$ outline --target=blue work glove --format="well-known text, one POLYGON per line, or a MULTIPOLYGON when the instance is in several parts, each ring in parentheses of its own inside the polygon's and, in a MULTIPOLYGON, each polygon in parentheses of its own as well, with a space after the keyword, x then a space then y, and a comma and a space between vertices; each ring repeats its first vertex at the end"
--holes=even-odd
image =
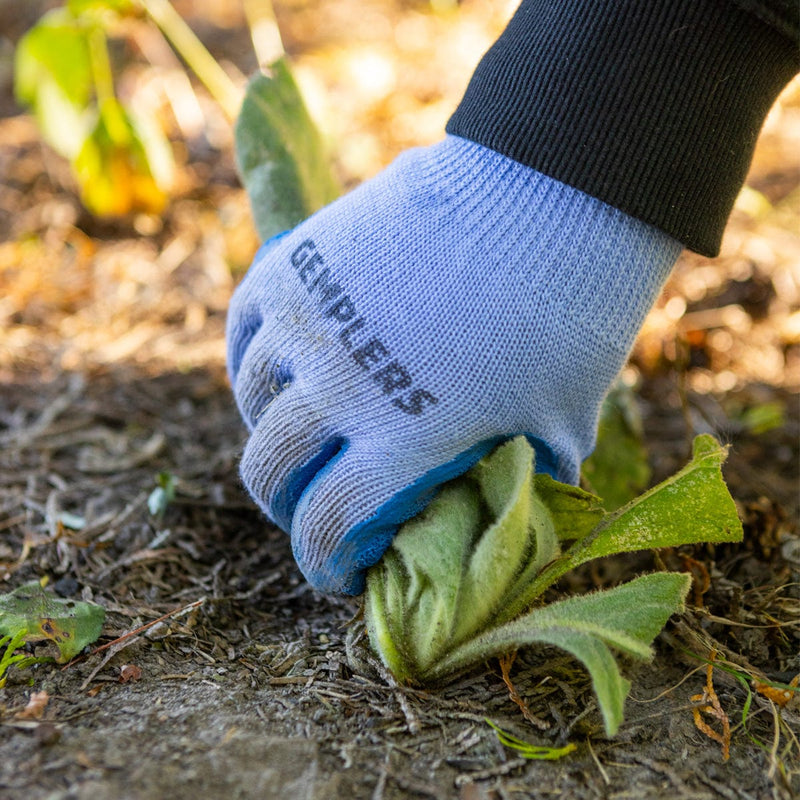
POLYGON ((435 146, 408 151, 376 177, 262 247, 233 298, 228 319, 228 367, 234 393, 250 435, 240 466, 245 485, 269 518, 291 535, 294 554, 306 578, 320 591, 356 594, 363 590, 365 569, 379 560, 400 523, 422 510, 437 485, 465 471, 503 439, 525 432, 537 450, 537 468, 570 483, 578 480, 580 462, 593 450, 599 405, 625 360, 638 330, 682 248, 676 240, 648 225, 491 150, 450 135, 435 146))

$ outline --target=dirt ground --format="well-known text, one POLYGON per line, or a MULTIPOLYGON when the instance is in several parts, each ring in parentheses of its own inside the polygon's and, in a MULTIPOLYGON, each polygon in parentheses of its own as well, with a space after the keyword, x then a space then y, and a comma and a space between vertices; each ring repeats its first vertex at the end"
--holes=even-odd
MULTIPOLYGON (((40 142, 34 123, 14 105, 9 81, 13 44, 47 3, 0 3, 0 498, 0 592, 44 576, 62 596, 95 600, 108 610, 100 647, 63 668, 49 664, 11 673, 0 695, 0 800, 86 800, 157 798, 457 798, 465 800, 520 798, 789 798, 800 794, 800 703, 776 704, 751 679, 788 682, 800 672, 800 157, 800 84, 786 91, 764 129, 750 177, 717 259, 684 256, 642 331, 626 375, 638 388, 654 482, 684 464, 693 434, 709 430, 733 446, 725 473, 746 527, 742 545, 616 559, 574 576, 561 591, 583 591, 661 565, 709 572, 711 586, 658 638, 654 662, 625 669, 634 686, 619 735, 606 739, 585 672, 556 649, 520 652, 511 674, 515 686, 541 725, 525 721, 493 661, 441 690, 426 692, 397 686, 371 657, 360 628, 358 599, 322 597, 308 587, 292 561, 288 538, 265 522, 241 488, 236 465, 245 438, 225 378, 223 332, 226 301, 258 244, 234 168, 229 125, 199 87, 195 94, 205 122, 194 136, 180 129, 159 87, 177 66, 148 63, 136 52, 124 53, 124 91, 158 101, 180 165, 174 198, 163 216, 100 221, 81 208, 68 167, 40 142), (720 712, 731 721, 730 759, 694 719, 712 651, 720 712), (533 743, 577 748, 560 761, 528 761, 500 744, 487 719, 533 743), (146 505, 160 470, 177 477, 177 497, 160 519, 146 505), (23 714, 33 692, 47 692, 48 704, 38 720, 23 714)), ((512 11, 507 2, 275 2, 285 42, 347 186, 368 177, 406 146, 435 140, 480 55, 512 11)), ((187 0, 175 3, 234 77, 256 68, 238 3, 187 0)), ((722 720, 704 716, 715 731, 722 720)))

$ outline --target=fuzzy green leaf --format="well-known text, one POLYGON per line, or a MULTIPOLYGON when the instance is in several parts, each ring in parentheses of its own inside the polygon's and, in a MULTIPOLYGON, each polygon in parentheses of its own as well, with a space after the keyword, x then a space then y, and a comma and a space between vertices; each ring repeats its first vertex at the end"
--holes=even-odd
POLYGON ((671 614, 682 608, 690 577, 666 573, 644 576, 611 590, 573 598, 530 610, 549 586, 570 569, 594 558, 622 552, 704 541, 736 541, 743 535, 735 507, 722 478, 721 466, 727 452, 710 436, 696 438, 693 459, 684 469, 611 515, 605 512, 596 496, 533 473, 533 451, 524 436, 505 443, 462 477, 447 484, 423 513, 403 526, 381 562, 368 572, 365 617, 371 642, 388 668, 403 682, 440 683, 480 661, 531 644, 550 644, 566 649, 589 668, 609 734, 618 728, 628 685, 615 664, 612 648, 643 659, 649 657, 651 642, 671 614), (559 543, 574 541, 573 546, 561 556, 559 543))
POLYGON ((721 467, 727 455, 727 448, 721 446, 709 435, 701 435, 695 438, 692 460, 682 470, 623 507, 603 521, 592 535, 579 542, 569 556, 572 567, 603 556, 652 548, 672 547, 699 542, 719 543, 741 541, 743 531, 734 502, 728 491, 721 473, 721 467))
POLYGON ((396 675, 411 678, 424 673, 452 648, 486 628, 507 621, 507 600, 520 594, 546 563, 560 554, 558 540, 550 514, 533 489, 534 450, 523 436, 502 444, 463 477, 446 485, 422 513, 404 525, 381 562, 368 573, 367 622, 373 637, 396 675))
POLYGON ((509 611, 514 617, 530 606, 541 594, 567 572, 595 558, 629 552, 703 542, 717 543, 741 541, 743 532, 735 504, 724 482, 721 466, 727 456, 727 448, 721 447, 711 435, 701 435, 695 438, 692 460, 680 471, 613 513, 605 516, 593 530, 578 541, 562 556, 547 566, 511 605, 509 611))
POLYGON ((286 59, 281 58, 269 67, 266 74, 259 73, 249 83, 235 131, 237 164, 249 196, 257 229, 264 240, 293 227, 312 213, 336 198, 341 191, 332 175, 321 137, 307 111, 286 59))
POLYGON ((514 586, 524 565, 529 562, 538 563, 535 554, 537 547, 536 537, 531 535, 531 526, 535 525, 547 534, 552 528, 552 522, 543 507, 533 507, 533 493, 529 491, 534 466, 530 445, 521 437, 498 448, 478 464, 471 472, 493 521, 476 540, 470 556, 466 561, 466 569, 460 581, 460 607, 469 607, 469 613, 459 615, 459 624, 453 632, 453 642, 456 643, 479 630, 498 613, 498 609, 514 586))
POLYGON ((500 655, 530 644, 549 644, 564 649, 584 663, 590 674, 608 735, 614 735, 622 719, 624 702, 631 684, 622 677, 609 646, 633 656, 644 659, 651 657, 651 643, 671 615, 681 610, 691 582, 690 576, 674 573, 658 573, 640 577, 613 589, 570 598, 534 610, 511 622, 482 634, 444 656, 425 678, 431 681, 439 681, 493 655, 500 655))
MULTIPOLYGON (((468 484, 449 485, 421 515, 406 525, 403 533, 398 535, 394 552, 402 568, 388 579, 403 587, 400 594, 395 588, 395 602, 402 600, 396 611, 403 621, 398 627, 400 642, 407 642, 404 650, 410 654, 417 669, 423 670, 436 660, 453 639, 460 607, 459 598, 475 537, 480 533, 483 521, 479 496, 468 484), (428 540, 431 546, 424 553, 415 543, 420 540, 419 529, 426 538, 429 532, 433 534, 428 540)), ((393 601, 391 588, 387 604, 393 601)))
POLYGON ((503 626, 492 630, 452 653, 451 658, 456 659, 470 647, 491 646, 491 655, 508 652, 523 643, 512 644, 510 637, 525 637, 532 631, 565 628, 597 637, 610 645, 635 657, 646 658, 650 655, 650 644, 671 614, 680 609, 690 584, 690 577, 684 574, 663 572, 641 576, 615 588, 572 597, 537 608, 503 626))
POLYGON ((105 609, 97 604, 57 597, 44 589, 39 582, 35 581, 23 585, 8 594, 0 595, 0 634, 18 639, 21 635, 23 641, 52 641, 59 649, 59 664, 68 661, 100 636, 105 616, 105 609))

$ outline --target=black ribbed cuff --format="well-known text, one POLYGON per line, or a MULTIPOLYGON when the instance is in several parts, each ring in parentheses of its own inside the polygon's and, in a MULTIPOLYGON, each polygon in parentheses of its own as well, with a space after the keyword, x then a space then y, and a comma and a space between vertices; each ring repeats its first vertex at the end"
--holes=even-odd
POLYGON ((463 99, 449 123, 446 131, 489 147, 661 229, 699 253, 716 256, 727 217, 745 177, 760 128, 777 95, 800 67, 798 45, 785 32, 726 0, 524 0, 503 34, 478 65, 463 99))

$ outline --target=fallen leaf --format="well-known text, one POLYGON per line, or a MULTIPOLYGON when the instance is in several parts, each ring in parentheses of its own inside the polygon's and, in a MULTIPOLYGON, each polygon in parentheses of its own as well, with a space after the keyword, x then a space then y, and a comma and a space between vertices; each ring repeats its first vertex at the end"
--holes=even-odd
POLYGON ((105 609, 97 604, 58 597, 45 589, 38 581, 32 581, 21 586, 9 593, 0 596, 0 635, 15 636, 24 634, 23 641, 32 642, 51 640, 59 649, 58 663, 65 663, 98 638, 105 618, 105 609))

